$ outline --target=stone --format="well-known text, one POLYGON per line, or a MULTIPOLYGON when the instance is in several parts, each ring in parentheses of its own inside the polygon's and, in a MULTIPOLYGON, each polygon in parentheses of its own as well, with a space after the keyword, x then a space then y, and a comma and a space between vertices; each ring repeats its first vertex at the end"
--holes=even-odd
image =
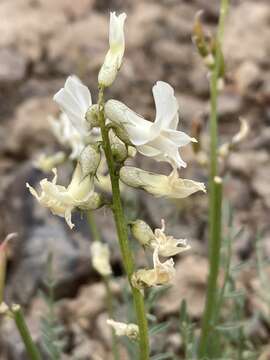
POLYGON ((16 83, 20 82, 24 79, 26 72, 27 62, 24 56, 17 51, 13 49, 4 48, 0 50, 0 85, 13 85, 16 83))
POLYGON ((187 308, 191 317, 196 319, 200 318, 203 310, 208 270, 208 264, 206 259, 191 254, 186 256, 179 256, 179 261, 177 262, 175 267, 176 271, 176 275, 171 288, 168 289, 165 295, 157 303, 159 317, 170 316, 179 312, 179 307, 183 299, 185 299, 187 303, 187 308))

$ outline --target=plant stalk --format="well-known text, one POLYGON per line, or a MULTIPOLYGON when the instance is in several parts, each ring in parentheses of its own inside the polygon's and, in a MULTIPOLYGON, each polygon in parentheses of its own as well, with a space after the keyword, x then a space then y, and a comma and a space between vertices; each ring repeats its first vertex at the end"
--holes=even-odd
POLYGON ((16 325, 26 349, 29 359, 34 360, 42 360, 41 356, 38 349, 34 343, 26 323, 21 309, 19 305, 13 305, 11 309, 11 312, 14 319, 16 325))
MULTIPOLYGON (((112 293, 110 285, 110 281, 109 277, 105 276, 101 276, 105 287, 106 293, 107 313, 108 311, 109 318, 114 318, 114 313, 113 300, 112 293)), ((101 235, 98 228, 96 223, 95 218, 93 211, 87 211, 87 217, 89 228, 92 234, 94 242, 95 241, 101 241, 101 235)), ((119 360, 120 356, 118 346, 115 330, 113 328, 111 332, 112 334, 112 349, 114 360, 119 360)))
POLYGON ((207 350, 209 337, 212 327, 212 323, 216 307, 217 291, 217 284, 220 262, 221 240, 221 223, 222 211, 221 207, 222 203, 222 185, 221 181, 217 181, 218 165, 217 149, 218 145, 218 113, 217 109, 218 99, 218 83, 220 70, 222 59, 222 49, 221 51, 224 29, 224 24, 229 4, 229 0, 221 0, 220 14, 219 21, 217 39, 217 44, 215 58, 215 66, 211 73, 210 88, 211 105, 210 126, 210 157, 209 198, 209 272, 205 305, 202 322, 202 327, 198 350, 198 358, 201 359, 207 354, 207 350))
POLYGON ((132 286, 131 279, 134 269, 134 263, 132 253, 129 246, 128 233, 127 225, 123 210, 119 185, 119 167, 115 164, 110 145, 108 130, 105 123, 104 104, 104 88, 99 88, 99 99, 98 103, 99 107, 99 120, 103 142, 103 147, 107 162, 111 181, 113 202, 112 208, 117 231, 120 248, 124 267, 131 287, 133 297, 135 312, 136 310, 137 319, 139 330, 139 338, 140 360, 149 360, 149 355, 148 325, 145 313, 144 298, 140 291, 132 286))

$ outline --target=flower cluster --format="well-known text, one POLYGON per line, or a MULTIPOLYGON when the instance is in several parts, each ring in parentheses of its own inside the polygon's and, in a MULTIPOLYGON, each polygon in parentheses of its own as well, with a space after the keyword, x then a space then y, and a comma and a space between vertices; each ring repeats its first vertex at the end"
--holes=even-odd
MULTIPOLYGON (((156 111, 154 122, 142 117, 123 103, 115 99, 104 100, 104 90, 114 82, 122 63, 125 47, 124 26, 127 14, 116 15, 113 11, 110 16, 109 41, 109 49, 98 75, 99 99, 97 103, 93 103, 91 93, 78 77, 72 75, 67 78, 63 87, 54 96, 54 100, 59 106, 60 114, 58 119, 50 117, 52 131, 62 146, 69 150, 69 156, 62 152, 49 157, 41 156, 36 162, 37 166, 46 171, 53 170, 54 176, 52 180, 44 179, 40 182, 41 192, 37 192, 33 187, 27 184, 32 195, 45 207, 49 208, 52 213, 65 219, 70 228, 74 227, 71 216, 76 209, 87 211, 96 209, 107 203, 100 191, 114 192, 106 173, 109 168, 110 176, 113 169, 114 176, 125 185, 145 191, 154 196, 175 199, 185 198, 198 191, 206 191, 203 183, 179 177, 179 170, 187 165, 180 155, 180 149, 191 142, 195 143, 196 139, 179 130, 179 106, 172 86, 163 81, 157 81, 152 90, 156 111), (150 172, 124 163, 129 158, 133 158, 137 152, 156 161, 168 162, 172 169, 169 175, 150 172), (75 161, 76 165, 70 184, 66 186, 57 184, 57 171, 55 166, 68 159, 75 161)), ((143 220, 137 220, 129 222, 132 234, 144 248, 152 251, 153 268, 136 270, 130 277, 132 286, 139 289, 166 284, 172 280, 175 273, 173 256, 191 248, 184 239, 177 239, 165 234, 165 221, 161 220, 162 228, 153 230, 143 220), (168 258, 163 261, 160 257, 168 258)), ((112 272, 109 260, 109 247, 101 242, 95 241, 91 246, 93 267, 104 277, 110 276, 112 272)), ((134 324, 126 324, 108 320, 109 324, 119 336, 125 335, 132 339, 138 339, 138 326, 134 324)))

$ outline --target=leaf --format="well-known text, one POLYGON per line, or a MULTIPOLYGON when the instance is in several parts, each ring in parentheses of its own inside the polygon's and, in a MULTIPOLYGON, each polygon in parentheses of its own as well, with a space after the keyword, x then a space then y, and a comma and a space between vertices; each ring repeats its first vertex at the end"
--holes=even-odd
POLYGON ((149 334, 151 335, 155 335, 166 330, 169 327, 170 323, 168 322, 164 322, 159 324, 158 324, 154 326, 149 329, 149 334))
POLYGON ((174 354, 172 353, 166 352, 168 353, 166 353, 155 355, 151 357, 150 356, 150 360, 159 360, 174 359, 174 354))
POLYGON ((220 325, 216 325, 215 328, 217 330, 222 332, 224 331, 228 331, 237 330, 245 326, 250 322, 248 321, 239 321, 237 322, 228 322, 220 325))

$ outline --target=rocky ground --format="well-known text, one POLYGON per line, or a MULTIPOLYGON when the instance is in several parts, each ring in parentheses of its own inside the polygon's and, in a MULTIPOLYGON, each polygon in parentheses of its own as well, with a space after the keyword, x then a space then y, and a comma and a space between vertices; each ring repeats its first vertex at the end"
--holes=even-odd
MULTIPOLYGON (((58 148, 47 120, 48 114, 58 114, 51 96, 62 86, 67 75, 75 73, 88 85, 95 99, 98 72, 108 45, 108 20, 109 10, 127 11, 128 17, 126 24, 126 47, 125 60, 120 73, 108 95, 121 100, 145 116, 153 119, 154 111, 151 88, 156 80, 165 80, 175 87, 180 106, 182 128, 190 134, 194 122, 202 126, 202 139, 207 142, 207 124, 209 113, 209 95, 206 71, 191 41, 193 21, 197 10, 204 9, 203 18, 207 31, 214 32, 218 16, 218 1, 196 0, 160 0, 156 1, 106 0, 0 0, 0 217, 0 239, 10 232, 19 232, 19 239, 13 242, 8 272, 7 301, 18 302, 24 306, 30 326, 36 338, 40 336, 40 316, 44 311, 44 304, 39 294, 42 287, 48 253, 53 251, 59 319, 64 324, 67 342, 66 351, 67 359, 104 359, 110 356, 110 335, 106 326, 105 295, 103 285, 89 263, 89 244, 91 240, 86 223, 78 215, 79 232, 71 232, 60 218, 53 217, 36 203, 25 188, 26 181, 34 184, 45 175, 33 168, 32 160, 40 151, 58 148)), ((225 196, 234 209, 235 229, 244 228, 234 245, 235 261, 250 261, 254 258, 255 240, 259 232, 264 254, 270 256, 270 226, 269 222, 270 196, 270 63, 270 8, 268 0, 233 0, 226 27, 224 50, 227 65, 226 82, 219 104, 221 143, 230 139, 239 128, 239 116, 245 117, 250 126, 250 135, 228 159, 225 187, 225 196)), ((167 219, 168 230, 178 237, 189 239, 192 249, 187 256, 178 256, 176 283, 155 307, 159 320, 170 319, 176 322, 180 299, 186 297, 192 318, 196 321, 201 317, 207 270, 206 253, 206 234, 207 207, 206 196, 198 194, 178 203, 153 199, 141 194, 138 200, 131 210, 144 217, 155 227, 159 226, 161 217, 167 219)), ((109 211, 100 210, 97 221, 112 249, 114 270, 119 279, 113 287, 116 299, 123 301, 120 259, 109 211)), ((12 323, 4 322, 1 332, 0 359, 27 359, 12 323)), ((255 295, 259 287, 256 270, 252 265, 242 274, 240 285, 248 290, 247 317, 251 318, 257 311, 264 311, 268 315, 269 311, 255 295)), ((198 163, 191 149, 184 149, 183 156, 190 166, 181 175, 200 181, 206 181, 206 172, 198 163)), ((164 346, 168 351, 179 352, 181 344, 176 325, 172 326, 164 346)), ((265 343, 269 333, 267 326, 258 321, 254 331, 260 342, 265 343)), ((141 165, 147 170, 161 165, 141 158, 141 165)), ((69 169, 63 168, 63 178, 69 174, 69 169)))

